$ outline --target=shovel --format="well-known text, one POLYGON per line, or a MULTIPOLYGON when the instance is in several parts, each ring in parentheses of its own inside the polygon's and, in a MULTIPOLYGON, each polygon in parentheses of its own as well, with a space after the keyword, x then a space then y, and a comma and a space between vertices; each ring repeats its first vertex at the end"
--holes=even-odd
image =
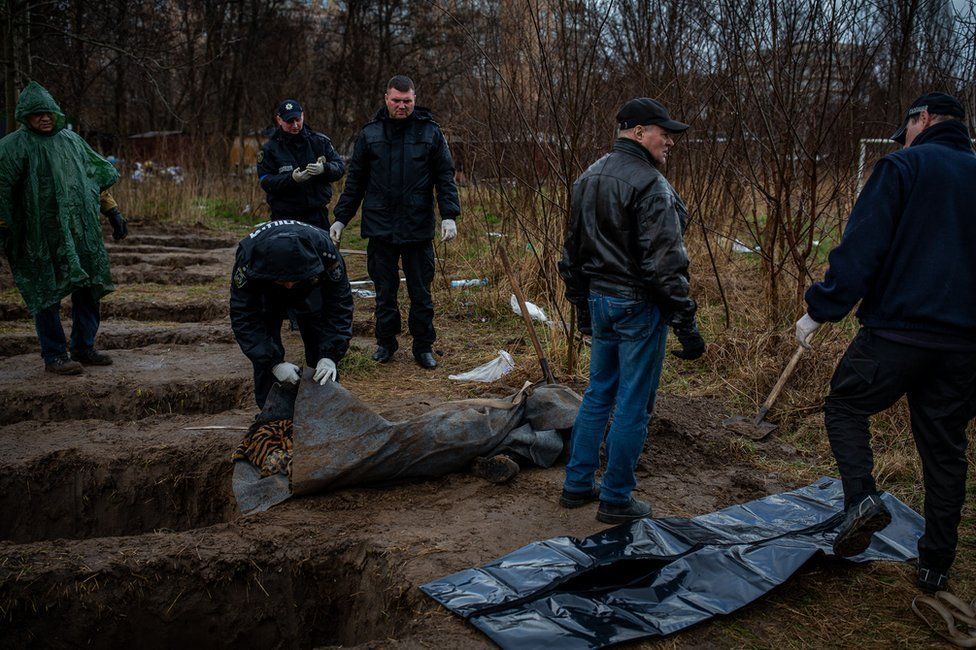
POLYGON ((735 433, 754 440, 760 440, 764 438, 777 428, 776 424, 763 421, 775 402, 786 383, 792 374, 799 360, 806 348, 799 345, 770 393, 756 415, 750 418, 735 416, 724 421, 723 425, 735 433))

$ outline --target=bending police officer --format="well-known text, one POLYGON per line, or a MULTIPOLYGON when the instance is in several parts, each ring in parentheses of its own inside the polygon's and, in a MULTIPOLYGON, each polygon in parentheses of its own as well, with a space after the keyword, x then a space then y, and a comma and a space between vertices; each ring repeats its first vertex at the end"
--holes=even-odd
POLYGON ((296 384, 300 377, 299 367, 286 361, 280 331, 287 312, 294 315, 304 344, 306 365, 315 367, 314 380, 323 384, 337 377, 336 365, 347 352, 352 333, 353 299, 343 260, 325 231, 295 220, 280 220, 263 224, 239 243, 232 277, 230 316, 234 333, 241 350, 253 363, 256 402, 262 409, 274 380, 296 384))

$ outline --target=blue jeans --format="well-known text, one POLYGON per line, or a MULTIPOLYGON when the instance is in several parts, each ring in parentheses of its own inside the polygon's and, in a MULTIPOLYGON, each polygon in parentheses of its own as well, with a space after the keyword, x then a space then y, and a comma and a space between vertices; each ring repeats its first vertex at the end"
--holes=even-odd
MULTIPOLYGON (((77 290, 71 294, 72 311, 71 351, 76 352, 85 352, 93 349, 100 320, 98 300, 94 299, 88 288, 77 290)), ((65 334, 62 326, 60 314, 60 302, 42 310, 34 315, 35 327, 39 339, 43 361, 47 364, 67 355, 65 334)))
POLYGON ((657 307, 645 301, 611 297, 591 292, 589 299, 593 333, 590 366, 590 380, 573 427, 570 458, 566 468, 565 491, 587 493, 593 488, 595 473, 599 465, 599 452, 611 413, 613 422, 606 436, 607 465, 601 485, 601 500, 612 504, 627 504, 636 483, 635 469, 646 438, 649 403, 653 404, 661 374, 668 328, 657 307))

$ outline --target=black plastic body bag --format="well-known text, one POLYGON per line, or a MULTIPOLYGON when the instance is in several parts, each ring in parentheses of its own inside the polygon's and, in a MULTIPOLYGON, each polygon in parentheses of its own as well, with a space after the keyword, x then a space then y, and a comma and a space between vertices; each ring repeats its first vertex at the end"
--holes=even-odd
MULTIPOLYGON (((647 637, 668 635, 720 614, 727 614, 758 598, 785 581, 818 552, 830 555, 836 527, 842 519, 843 495, 840 480, 824 478, 812 485, 689 519, 679 518, 646 519, 612 528, 581 540, 564 536, 534 543, 478 568, 465 570, 421 586, 424 592, 475 626, 503 648, 531 648, 549 645, 561 648, 596 648, 647 637)), ((916 545, 925 525, 921 516, 886 492, 882 497, 892 516, 892 524, 875 536, 868 551, 852 560, 859 562, 879 560, 907 561, 916 557, 916 545)))

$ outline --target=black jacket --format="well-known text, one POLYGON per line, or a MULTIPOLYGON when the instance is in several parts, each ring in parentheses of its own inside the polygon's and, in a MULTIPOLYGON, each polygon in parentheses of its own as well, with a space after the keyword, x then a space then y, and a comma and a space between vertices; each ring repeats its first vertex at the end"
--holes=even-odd
POLYGON ((810 316, 818 322, 838 322, 861 300, 857 315, 864 326, 881 329, 924 332, 976 341, 976 166, 976 158, 967 129, 961 121, 939 122, 920 133, 910 147, 887 155, 878 162, 853 207, 840 244, 829 254, 829 267, 824 280, 811 286, 805 296, 810 316))
POLYGON ((460 213, 458 194, 454 178, 454 164, 445 138, 428 110, 417 107, 407 120, 390 119, 386 108, 381 109, 362 130, 355 145, 344 190, 334 210, 334 218, 347 226, 362 202, 362 237, 377 238, 397 243, 433 240, 435 228, 434 207, 434 189, 441 219, 457 219, 460 213))
POLYGON ((682 240, 688 217, 685 206, 665 177, 657 170, 647 152, 637 142, 620 138, 613 144, 612 151, 591 165, 574 183, 571 201, 571 216, 559 269, 566 284, 568 300, 579 307, 586 305, 589 291, 626 298, 646 299, 657 305, 676 329, 691 327, 695 321, 696 305, 690 294, 687 253, 682 240))
POLYGON ((290 135, 277 128, 259 153, 257 170, 261 187, 266 193, 273 217, 302 217, 312 214, 325 214, 332 195, 331 182, 341 179, 345 172, 344 163, 333 147, 329 138, 323 134, 315 132, 305 126, 299 134, 290 135), (315 162, 321 156, 325 156, 327 161, 324 173, 298 184, 291 176, 293 170, 315 162))
POLYGON ((326 231, 298 221, 281 220, 264 223, 239 243, 231 284, 230 313, 233 331, 244 354, 256 365, 273 365, 284 361, 284 351, 274 334, 275 328, 280 329, 282 320, 290 308, 298 315, 312 315, 316 317, 298 320, 313 323, 316 330, 314 339, 320 342, 319 358, 326 357, 338 362, 346 353, 352 333, 353 301, 344 263, 326 231), (289 290, 274 284, 274 280, 298 282, 296 286, 289 290))

